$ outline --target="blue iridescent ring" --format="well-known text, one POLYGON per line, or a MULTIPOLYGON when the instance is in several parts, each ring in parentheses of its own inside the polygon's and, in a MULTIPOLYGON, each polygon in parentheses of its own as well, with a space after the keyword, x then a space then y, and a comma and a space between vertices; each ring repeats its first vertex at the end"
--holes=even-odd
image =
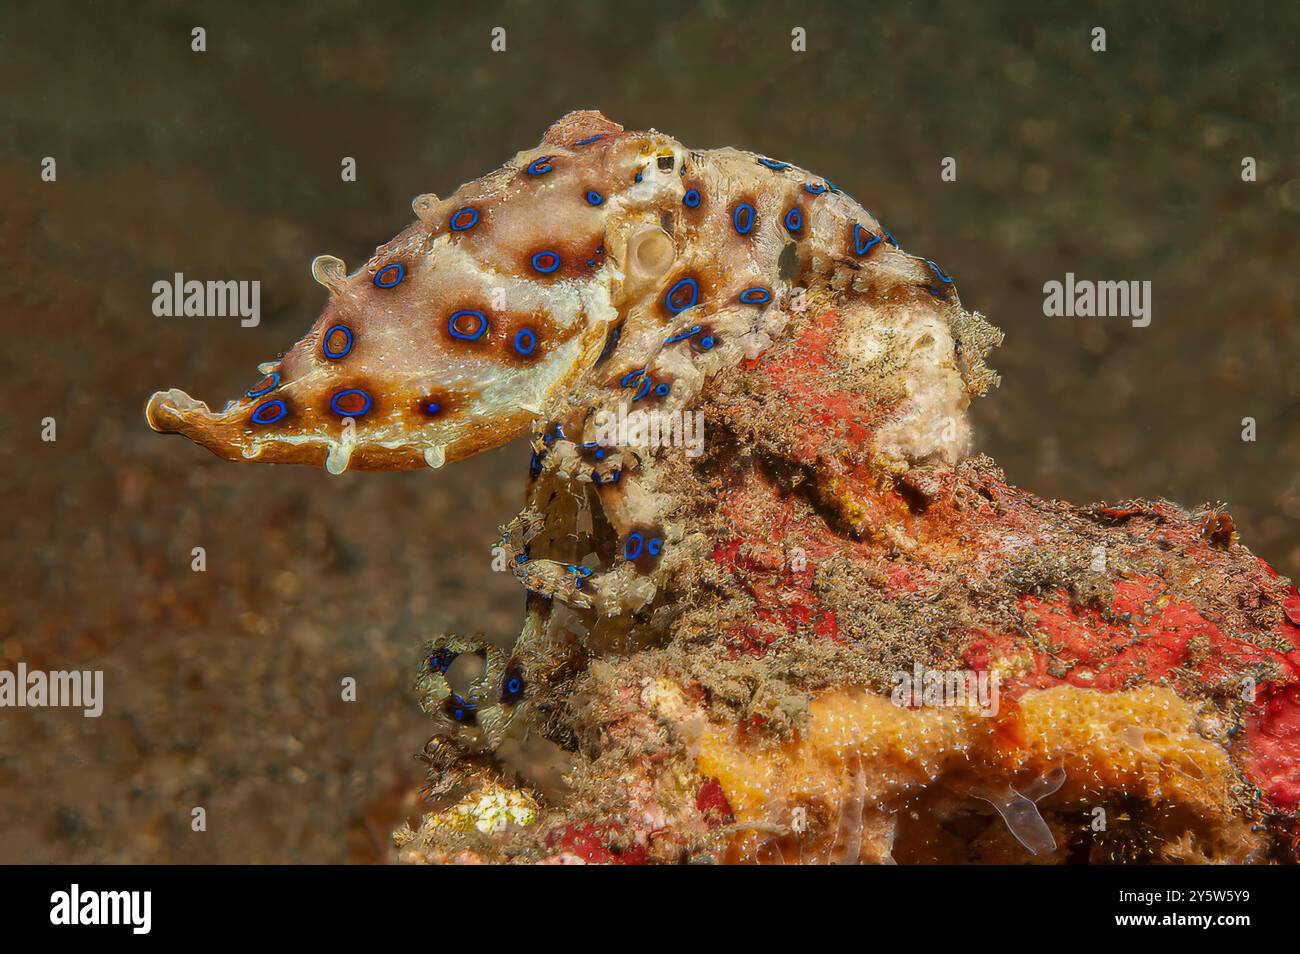
POLYGON ((813 195, 820 195, 828 191, 826 184, 822 183, 809 183, 804 186, 805 191, 813 195))
POLYGON ((400 263, 390 263, 377 271, 372 279, 374 286, 385 289, 399 285, 405 276, 405 267, 400 263))
POLYGON ((531 329, 527 328, 523 328, 516 333, 513 340, 513 346, 515 351, 522 356, 527 356, 533 353, 537 344, 537 337, 535 332, 531 329))
POLYGON ((683 195, 683 204, 689 208, 695 208, 699 206, 701 202, 701 195, 698 189, 692 188, 683 195))
POLYGON ((775 170, 782 170, 791 168, 790 164, 765 157, 759 157, 758 162, 768 168, 775 170))
POLYGON ((588 203, 593 206, 600 206, 604 201, 604 197, 600 192, 593 190, 589 190, 586 194, 585 198, 588 203))
POLYGON ((802 229, 803 223, 803 216, 801 210, 796 206, 787 211, 784 217, 783 222, 787 230, 793 233, 797 233, 802 229))
POLYGON ((250 398, 255 398, 263 396, 276 389, 279 386, 281 379, 279 371, 272 371, 268 376, 270 383, 261 388, 253 388, 246 392, 246 396, 250 398))
POLYGON ((732 216, 733 226, 736 232, 741 235, 746 235, 752 230, 756 217, 755 209, 750 203, 740 203, 734 208, 732 216))
POLYGON ((341 324, 336 324, 329 328, 325 333, 322 340, 322 347, 324 355, 331 359, 338 359, 347 355, 352 348, 354 339, 352 331, 347 327, 341 324), (330 345, 331 339, 340 332, 345 336, 345 342, 341 348, 332 349, 330 345))
POLYGON ((267 425, 275 423, 283 418, 287 413, 287 407, 284 401, 280 399, 276 399, 262 403, 256 408, 251 416, 251 420, 254 424, 267 425))
POLYGON ((560 265, 560 256, 556 252, 549 250, 543 250, 532 255, 531 260, 531 264, 534 270, 542 274, 548 274, 554 272, 560 265))
POLYGON ((644 538, 640 532, 634 531, 626 538, 624 546, 624 555, 627 560, 631 561, 635 560, 641 555, 644 544, 644 538))
POLYGON ((855 254, 860 256, 869 253, 873 247, 881 242, 881 238, 868 231, 861 224, 855 224, 853 234, 855 254))
POLYGON ((574 143, 575 146, 585 146, 596 142, 604 138, 604 134, 597 134, 581 139, 574 143))
POLYGON ((452 231, 461 232, 471 229, 479 222, 480 214, 477 209, 466 206, 456 211, 450 218, 450 227, 452 231))
POLYGON ((743 290, 739 295, 739 301, 746 304, 763 304, 771 301, 772 297, 770 290, 761 286, 756 286, 743 290))
POLYGON ((365 391, 355 388, 339 390, 331 397, 330 407, 333 412, 344 417, 355 418, 363 416, 371 409, 373 402, 371 398, 365 391), (343 402, 360 397, 361 404, 355 407, 345 407, 343 402))
POLYGON ((697 304, 699 296, 699 288, 697 280, 691 276, 679 280, 668 291, 664 300, 665 307, 673 314, 677 314, 697 304), (677 304, 678 293, 684 290, 689 291, 689 299, 683 303, 677 304))
POLYGON ((940 281, 946 284, 950 284, 954 281, 950 276, 946 275, 936 263, 928 259, 924 261, 926 264, 940 281))
POLYGON ((528 165, 526 170, 529 175, 538 176, 548 173, 554 168, 551 162, 551 156, 543 156, 536 159, 528 165))
POLYGON ((476 341, 483 337, 488 327, 488 320, 482 311, 462 309, 453 313, 448 320, 448 330, 452 337, 460 340, 471 341, 476 341), (472 331, 466 332, 457 327, 460 319, 467 317, 474 320, 474 326, 472 331))

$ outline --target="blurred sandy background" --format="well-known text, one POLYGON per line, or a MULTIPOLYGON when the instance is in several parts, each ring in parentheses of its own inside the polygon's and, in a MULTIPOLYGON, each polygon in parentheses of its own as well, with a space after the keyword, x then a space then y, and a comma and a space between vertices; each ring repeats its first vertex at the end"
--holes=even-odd
POLYGON ((507 643, 520 626, 522 591, 488 566, 496 527, 518 509, 528 451, 518 444, 437 473, 327 475, 322 471, 225 464, 189 443, 149 432, 141 408, 153 389, 178 385, 219 407, 307 329, 325 299, 307 272, 312 256, 330 251, 354 267, 411 220, 409 199, 425 190, 445 194, 536 142, 547 124, 571 108, 596 107, 630 128, 659 127, 692 146, 741 145, 827 175, 879 215, 906 248, 934 259, 957 279, 962 298, 1008 332, 993 361, 1006 383, 975 409, 981 443, 1020 485, 1078 501, 1142 496, 1229 503, 1246 543, 1288 575, 1300 576, 1300 122, 1300 7, 1269 4, 1061 4, 852 4, 656 3, 633 17, 625 4, 274 4, 6 5, 0 13, 0 300, 5 401, 0 430, 5 481, 0 653, 4 667, 104 669, 107 707, 98 721, 69 710, 0 710, 0 862, 364 862, 385 860, 390 830, 414 805, 425 726, 409 688, 420 640, 443 629, 482 630, 507 643), (1145 330, 1117 320, 1043 318, 1041 285, 1069 270, 1081 278, 1152 280, 1155 318, 1145 330), (155 319, 150 285, 180 270, 187 278, 261 280, 263 323, 245 330, 233 319, 155 319), (1109 52, 1089 52, 1089 30, 1107 27, 1109 52), (341 157, 356 157, 360 181, 340 182, 341 157), (507 28, 507 53, 489 52, 491 27, 507 28), (958 158, 958 182, 939 181, 940 159, 958 158), (809 52, 790 52, 790 29, 807 28, 809 52), (1259 182, 1240 181, 1241 157, 1258 159, 1259 182), (39 181, 41 157, 57 158, 58 182, 39 181), (208 572, 190 572, 191 547, 207 548, 208 572), (207 28, 207 53, 190 52, 191 27, 207 28), (189 831, 194 805, 208 809, 208 832, 189 831), (359 702, 339 700, 344 676, 358 679, 359 702), (1240 441, 1242 417, 1257 418, 1259 441, 1240 441), (39 441, 43 417, 57 418, 57 443, 39 441))

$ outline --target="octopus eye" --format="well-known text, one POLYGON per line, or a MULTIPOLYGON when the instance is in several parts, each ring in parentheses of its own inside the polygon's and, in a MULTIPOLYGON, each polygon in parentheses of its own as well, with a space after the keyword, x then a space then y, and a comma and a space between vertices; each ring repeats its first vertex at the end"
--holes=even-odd
POLYGON ((668 172, 673 169, 675 162, 674 157, 670 155, 657 157, 658 170, 668 172))
POLYGON ((378 270, 372 280, 375 286, 383 289, 387 289, 400 284, 405 275, 405 267, 400 263, 391 263, 378 270))
POLYGON ((671 238, 661 228, 649 227, 638 232, 630 239, 628 245, 629 259, 638 277, 649 278, 656 278, 666 273, 675 258, 675 247, 671 238))

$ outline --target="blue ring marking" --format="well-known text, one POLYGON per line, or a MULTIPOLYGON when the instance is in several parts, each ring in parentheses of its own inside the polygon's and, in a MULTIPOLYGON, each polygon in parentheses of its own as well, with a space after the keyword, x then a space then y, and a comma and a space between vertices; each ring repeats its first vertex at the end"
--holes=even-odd
POLYGON ((526 170, 529 175, 536 176, 544 175, 554 169, 550 156, 543 156, 534 160, 528 165, 526 170))
POLYGON ((594 458, 599 461, 604 459, 608 454, 607 448, 599 447, 593 453, 594 458))
POLYGON ((700 339, 698 343, 703 350, 710 350, 716 345, 716 340, 711 334, 700 339))
POLYGON ((791 168, 791 164, 764 157, 759 157, 757 161, 761 164, 770 169, 777 170, 782 170, 791 168))
POLYGON ((677 314, 692 307, 698 303, 699 295, 699 288, 697 280, 692 277, 686 277, 675 283, 665 296, 664 301, 665 307, 673 314, 677 314), (688 302, 679 306, 674 304, 674 300, 679 290, 684 287, 690 290, 690 298, 688 302))
POLYGON ((641 554, 644 544, 644 538, 640 532, 634 531, 626 538, 624 546, 624 555, 627 560, 632 561, 637 559, 641 554), (635 550, 632 548, 635 543, 635 550))
POLYGON ((657 396, 663 397, 668 395, 671 389, 669 384, 665 383, 660 383, 654 387, 654 391, 657 396))
POLYGON ((698 189, 692 188, 683 195, 683 204, 690 208, 695 208, 699 206, 702 198, 698 189))
POLYGON ((255 398, 263 396, 276 389, 279 385, 281 380, 280 374, 277 370, 269 373, 272 382, 264 388, 260 389, 251 389, 245 393, 248 398, 255 398))
POLYGON ((330 402, 330 409, 341 416, 352 418, 358 418, 368 413, 373 404, 373 400, 365 391, 355 388, 351 388, 338 391, 332 396, 330 402), (338 405, 339 400, 350 395, 359 395, 366 401, 360 410, 352 411, 341 409, 338 405))
POLYGON ((642 379, 642 383, 636 394, 633 398, 633 402, 641 400, 649 391, 652 385, 652 380, 649 375, 645 375, 642 379))
POLYGON ((665 339, 665 344, 672 344, 686 339, 692 337, 697 334, 702 330, 702 326, 697 324, 686 331, 665 339))
POLYGON ((531 355, 535 349, 537 344, 537 337, 535 332, 529 328, 522 328, 514 335, 513 346, 516 352, 523 356, 531 355))
POLYGON ((454 719, 459 722, 465 721, 477 712, 477 705, 471 702, 466 701, 458 694, 452 693, 448 700, 451 702, 451 714, 454 719))
POLYGON ((641 171, 637 171, 634 177, 634 182, 639 183, 643 181, 643 176, 641 171))
POLYGON ((276 399, 263 403, 256 408, 251 416, 251 422, 260 425, 267 425, 275 423, 283 418, 287 413, 287 407, 284 401, 280 399, 276 399), (267 416, 268 412, 273 412, 274 416, 267 416))
POLYGON ((522 681, 518 676, 513 676, 506 684, 505 688, 508 694, 513 696, 519 694, 522 690, 523 686, 522 681))
POLYGON ((534 450, 531 455, 529 468, 530 476, 535 477, 541 473, 541 456, 534 450))
POLYGON ((599 192, 595 190, 588 190, 585 196, 587 203, 593 206, 600 206, 604 201, 604 196, 599 192))
POLYGON ((374 286, 384 289, 390 288, 400 284, 405 275, 405 269, 403 265, 395 262, 385 265, 376 272, 372 279, 374 286), (387 273, 394 270, 396 271, 396 277, 389 281, 382 281, 381 278, 387 273))
POLYGON ((793 233, 797 233, 802 229, 803 223, 803 216, 801 211, 797 206, 791 208, 786 214, 783 219, 783 223, 787 230, 793 233))
POLYGON ((452 337, 460 340, 471 341, 476 341, 482 338, 488 327, 487 317, 481 311, 466 309, 462 309, 453 313, 448 320, 448 330, 452 337), (463 316, 469 316, 477 320, 474 331, 469 333, 461 332, 456 325, 458 319, 463 316))
POLYGON ((927 259, 925 261, 926 264, 940 281, 946 284, 952 283, 953 279, 945 274, 937 264, 931 260, 927 259))
POLYGON ((746 289, 741 292, 738 297, 740 302, 748 304, 762 304, 772 301, 772 294, 768 288, 760 286, 755 286, 746 289))
POLYGON ((866 230, 861 224, 855 224, 853 233, 854 245, 854 253, 860 256, 868 254, 874 246, 878 244, 882 241, 881 237, 875 235, 866 230))
POLYGON ((556 252, 549 250, 544 250, 533 254, 531 258, 531 263, 534 270, 542 274, 549 274, 555 271, 560 265, 560 256, 556 252), (539 260, 544 258, 549 255, 553 261, 550 267, 544 267, 539 264, 539 260))
POLYGON ((603 134, 597 134, 577 141, 574 145, 577 146, 586 146, 605 138, 603 134))
POLYGON ((337 324, 330 327, 323 336, 322 343, 323 352, 326 357, 332 359, 338 359, 347 355, 353 347, 354 339, 351 329, 341 324, 337 324), (336 352, 330 349, 329 342, 336 331, 342 331, 346 337, 346 344, 342 349, 336 352))
POLYGON ((620 380, 620 386, 625 388, 633 386, 633 382, 644 373, 645 369, 635 369, 626 373, 620 380))
POLYGON ((591 576, 593 571, 589 568, 581 565, 566 565, 566 569, 575 574, 575 586, 578 590, 583 588, 585 579, 591 576))
POLYGON ((899 244, 892 234, 887 231, 884 234, 885 238, 891 246, 892 245, 895 249, 900 248, 899 244))
POLYGON ((424 413, 430 416, 436 416, 441 412, 442 408, 441 404, 437 401, 431 400, 422 404, 422 409, 424 413))
POLYGON ((450 217, 449 224, 452 231, 460 232, 468 230, 472 228, 479 222, 480 214, 477 209, 467 206, 459 209, 450 217), (470 220, 462 224, 458 224, 468 212, 470 220))
POLYGON ((828 186, 824 183, 810 183, 804 185, 804 190, 810 194, 815 195, 821 195, 828 191, 828 186))
POLYGON ((662 550, 662 540, 657 537, 652 537, 647 543, 646 549, 650 556, 654 557, 658 557, 662 550))
POLYGON ((733 227, 738 234, 743 235, 749 234, 753 227, 756 219, 756 212, 753 205, 749 203, 740 203, 734 208, 732 216, 733 227), (742 227, 741 218, 742 213, 746 214, 744 225, 742 227))

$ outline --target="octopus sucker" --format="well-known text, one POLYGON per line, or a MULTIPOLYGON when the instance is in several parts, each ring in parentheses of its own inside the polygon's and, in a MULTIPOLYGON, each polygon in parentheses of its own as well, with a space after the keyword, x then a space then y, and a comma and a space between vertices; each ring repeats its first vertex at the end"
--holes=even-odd
POLYGON ((1244 546, 1223 506, 1186 509, 1162 500, 1077 507, 1015 487, 976 445, 967 410, 1000 382, 987 360, 1003 332, 961 302, 950 266, 905 249, 883 221, 825 178, 782 159, 734 148, 692 150, 658 130, 630 131, 591 110, 554 122, 538 145, 444 198, 427 192, 411 202, 417 220, 352 272, 330 255, 311 263, 329 298, 309 331, 220 412, 176 389, 153 394, 145 414, 154 431, 182 434, 224 459, 323 466, 331 472, 441 467, 527 435, 525 507, 501 528, 500 554, 527 594, 522 631, 509 649, 481 634, 433 636, 416 666, 415 691, 430 722, 428 812, 394 835, 404 861, 827 863, 1295 863, 1300 845, 1300 591, 1244 546))

